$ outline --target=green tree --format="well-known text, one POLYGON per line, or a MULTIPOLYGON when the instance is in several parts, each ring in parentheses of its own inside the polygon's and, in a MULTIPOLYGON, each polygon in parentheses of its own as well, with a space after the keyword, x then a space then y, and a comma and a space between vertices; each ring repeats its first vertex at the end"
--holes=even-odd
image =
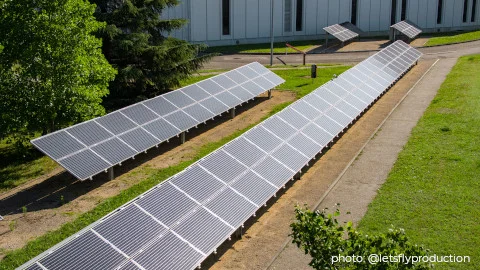
POLYGON ((98 6, 95 15, 97 20, 108 23, 98 34, 103 38, 103 51, 110 64, 117 68, 118 75, 110 88, 110 94, 105 100, 104 105, 109 109, 116 109, 162 93, 174 86, 178 86, 180 81, 188 77, 213 55, 200 53, 207 47, 203 45, 194 44, 166 36, 170 32, 184 26, 187 21, 183 19, 166 20, 161 18, 162 9, 178 5, 179 0, 92 0, 98 6))
POLYGON ((22 142, 37 132, 47 133, 59 128, 103 114, 105 109, 101 106, 102 98, 108 94, 108 83, 113 80, 116 73, 104 57, 101 50, 101 40, 93 34, 105 25, 97 21, 94 16, 95 6, 84 0, 0 0, 0 41, 4 48, 0 60, 0 138, 11 134, 18 141, 22 142))
POLYGON ((296 221, 291 224, 293 242, 307 254, 311 255, 312 259, 309 265, 316 269, 353 269, 357 270, 364 269, 376 269, 380 270, 395 269, 430 269, 431 265, 423 263, 401 262, 399 257, 397 257, 398 262, 380 262, 373 264, 368 261, 368 256, 374 254, 388 256, 423 256, 427 255, 427 250, 420 246, 414 244, 409 241, 403 229, 391 229, 385 234, 366 235, 356 230, 350 222, 343 226, 339 224, 336 218, 339 214, 338 210, 333 214, 328 214, 324 211, 311 211, 307 208, 302 208, 298 207, 295 209, 296 221), (358 259, 354 262, 341 259, 346 257, 361 256, 362 262, 358 259))

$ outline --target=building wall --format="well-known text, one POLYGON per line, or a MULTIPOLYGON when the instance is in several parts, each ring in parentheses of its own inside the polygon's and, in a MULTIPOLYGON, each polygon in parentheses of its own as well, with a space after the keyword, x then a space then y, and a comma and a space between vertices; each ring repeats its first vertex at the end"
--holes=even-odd
MULTIPOLYGON (((230 0, 230 35, 222 35, 222 0, 183 0, 179 6, 166 10, 161 16, 167 19, 178 18, 185 18, 191 22, 185 27, 170 33, 171 36, 187 40, 196 43, 206 43, 210 45, 220 45, 268 42, 270 37, 271 5, 271 0, 230 0)), ((351 20, 352 0, 303 0, 303 18, 301 31, 296 31, 296 12, 297 0, 274 0, 274 32, 276 41, 286 41, 306 39, 318 39, 323 38, 325 33, 322 27, 351 20), (292 10, 290 16, 286 16, 287 10, 292 10), (290 9, 285 4, 290 4, 290 9), (287 31, 289 27, 291 31, 287 31)), ((473 0, 468 0, 467 22, 463 23, 463 16, 464 0, 443 0, 442 23, 437 25, 438 0, 407 0, 406 18, 419 26, 426 32, 447 31, 478 28, 480 24, 480 0, 477 0, 476 22, 471 22, 471 12, 473 0)), ((387 35, 391 20, 392 0, 358 0, 357 15, 357 26, 368 35, 387 35)), ((402 0, 397 0, 396 21, 400 21, 402 9, 402 0)))

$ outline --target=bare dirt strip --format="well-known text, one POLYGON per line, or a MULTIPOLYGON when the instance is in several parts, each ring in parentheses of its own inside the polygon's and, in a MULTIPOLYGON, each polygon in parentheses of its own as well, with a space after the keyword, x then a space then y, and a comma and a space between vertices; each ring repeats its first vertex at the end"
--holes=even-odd
POLYGON ((5 251, 21 248, 28 242, 73 220, 81 214, 91 210, 102 201, 115 195, 148 177, 155 170, 178 164, 184 161, 192 159, 203 145, 220 140, 259 121, 265 116, 277 105, 295 100, 295 94, 287 91, 274 91, 273 98, 269 100, 263 95, 237 109, 237 116, 231 120, 227 114, 210 121, 187 133, 187 142, 180 146, 178 138, 162 145, 157 149, 149 150, 147 154, 138 155, 134 160, 127 161, 120 167, 115 167, 116 178, 110 182, 105 174, 94 177, 93 181, 78 181, 69 174, 61 169, 57 169, 54 174, 34 180, 16 189, 0 195, 0 214, 6 219, 0 222, 0 260, 3 256, 5 251), (27 213, 23 215, 22 206, 27 206, 27 213), (15 223, 13 231, 9 228, 15 223))
MULTIPOLYGON (((290 249, 285 249, 285 244, 289 242, 290 225, 294 217, 294 206, 306 204, 312 206, 316 205, 332 184, 358 154, 361 149, 365 145, 394 108, 414 85, 433 64, 434 60, 425 60, 420 62, 366 113, 320 158, 310 168, 298 181, 291 183, 284 193, 268 203, 268 207, 262 209, 255 219, 251 219, 245 226, 244 236, 240 239, 235 239, 222 245, 216 256, 211 256, 201 268, 222 269, 266 269, 270 267, 274 269, 308 269, 308 258, 304 255, 294 246, 290 249)), ((348 199, 352 192, 357 192, 360 197, 364 195, 361 191, 349 190, 342 199, 348 199)), ((336 198, 326 204, 331 203, 330 209, 337 203, 336 198)), ((365 210, 370 198, 366 194, 365 205, 365 210)), ((364 173, 368 173, 373 168, 369 167, 364 173)), ((351 199, 351 204, 355 205, 356 201, 351 199)))

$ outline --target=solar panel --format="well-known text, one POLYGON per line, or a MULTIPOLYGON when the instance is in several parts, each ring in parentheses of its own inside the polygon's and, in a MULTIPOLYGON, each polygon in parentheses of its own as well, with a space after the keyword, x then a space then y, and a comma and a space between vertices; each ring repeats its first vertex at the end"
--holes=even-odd
POLYGON ((56 161, 68 171, 81 180, 87 179, 140 153, 145 151, 221 114, 244 103, 284 82, 284 80, 260 64, 255 62, 231 71, 180 89, 130 106, 103 116, 44 136, 31 141, 33 145, 56 161))
POLYGON ((330 34, 336 38, 343 42, 350 40, 359 36, 359 34, 339 24, 335 24, 322 28, 329 34, 330 34))
MULTIPOLYGON (((251 216, 312 159, 319 153, 356 118, 361 114, 362 107, 370 105, 389 87, 373 82, 374 75, 384 76, 390 64, 408 63, 408 67, 399 68, 392 82, 396 80, 422 55, 401 41, 380 51, 391 60, 371 70, 371 63, 378 53, 353 68, 361 73, 348 71, 283 110, 207 156, 98 221, 22 266, 21 269, 74 269, 83 268, 116 269, 195 269, 251 216)), ((66 151, 71 156, 86 152, 95 155, 90 149, 79 151, 74 147, 66 151)), ((114 144, 129 143, 126 137, 119 136, 114 144)), ((263 72, 261 67, 256 66, 249 72, 263 72)), ((59 136, 72 136, 62 130, 59 136)))
POLYGON ((422 33, 422 30, 421 30, 409 22, 405 21, 401 21, 397 23, 390 27, 400 32, 405 35, 411 39, 415 38, 417 36, 421 33, 422 33))

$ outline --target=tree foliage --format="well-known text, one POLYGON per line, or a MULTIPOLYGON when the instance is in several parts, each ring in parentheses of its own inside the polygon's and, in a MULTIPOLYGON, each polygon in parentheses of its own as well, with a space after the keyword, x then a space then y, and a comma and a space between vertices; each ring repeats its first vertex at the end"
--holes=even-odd
POLYGON ((37 132, 50 132, 58 128, 103 114, 105 109, 101 106, 102 97, 108 94, 108 83, 115 77, 115 71, 106 60, 101 51, 101 40, 93 34, 105 25, 97 21, 94 16, 95 6, 84 0, 0 0, 0 42, 4 48, 0 58, 0 136, 13 135, 15 139, 22 141, 37 132))
POLYGON ((166 20, 161 18, 162 11, 166 8, 178 5, 179 0, 92 0, 98 6, 95 15, 98 20, 107 23, 106 27, 102 29, 99 33, 103 40, 103 52, 110 63, 118 70, 118 74, 110 90, 110 94, 105 100, 105 106, 110 109, 116 109, 159 94, 174 86, 178 86, 180 81, 190 75, 213 55, 198 55, 206 46, 191 44, 185 41, 165 36, 170 32, 185 26, 186 20, 182 19, 176 19, 166 20))
POLYGON ((295 209, 296 221, 291 224, 293 242, 307 254, 311 255, 312 259, 309 265, 316 269, 380 269, 384 270, 389 269, 429 269, 430 265, 423 263, 403 263, 379 262, 376 264, 371 264, 366 258, 372 254, 379 254, 387 256, 397 256, 402 254, 406 256, 423 256, 427 255, 427 250, 420 246, 411 243, 408 239, 403 229, 391 229, 385 234, 367 235, 360 232, 355 229, 350 222, 344 226, 340 225, 336 218, 339 214, 338 210, 333 214, 328 214, 324 211, 311 211, 306 207, 304 208, 298 207, 295 209), (332 257, 344 257, 356 255, 364 258, 362 262, 356 261, 347 262, 346 260, 336 262, 332 265, 332 257))

